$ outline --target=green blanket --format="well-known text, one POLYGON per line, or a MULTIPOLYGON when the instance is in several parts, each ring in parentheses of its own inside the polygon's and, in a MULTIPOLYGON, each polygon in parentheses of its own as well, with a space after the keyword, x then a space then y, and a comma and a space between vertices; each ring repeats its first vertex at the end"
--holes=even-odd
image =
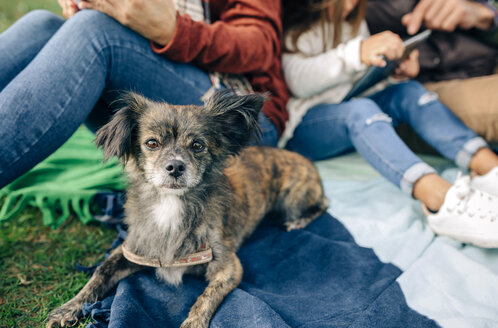
POLYGON ((27 205, 39 208, 42 213, 44 225, 57 227, 65 221, 72 212, 85 224, 93 218, 91 211, 93 197, 100 191, 121 190, 125 188, 126 182, 122 168, 117 159, 112 159, 103 164, 103 155, 92 142, 94 136, 87 128, 81 127, 76 132, 62 147, 49 157, 12 183, 0 190, 0 222, 17 216, 27 205))

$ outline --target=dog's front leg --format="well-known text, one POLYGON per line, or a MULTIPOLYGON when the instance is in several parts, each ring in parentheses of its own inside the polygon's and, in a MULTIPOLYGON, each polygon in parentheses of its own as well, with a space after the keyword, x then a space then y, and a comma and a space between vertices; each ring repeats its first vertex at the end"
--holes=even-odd
POLYGON ((126 260, 123 255, 121 246, 112 253, 110 257, 103 262, 96 270, 89 281, 75 297, 60 307, 52 311, 48 316, 47 327, 63 327, 67 325, 72 326, 81 318, 82 313, 81 309, 84 302, 94 302, 105 295, 111 289, 116 285, 118 281, 135 272, 143 268, 126 260))
POLYGON ((223 300, 232 290, 238 286, 242 278, 242 267, 238 258, 235 253, 230 253, 227 262, 221 263, 211 262, 208 271, 207 276, 209 283, 205 290, 199 297, 191 309, 187 318, 182 324, 180 328, 204 328, 209 326, 210 319, 223 300))

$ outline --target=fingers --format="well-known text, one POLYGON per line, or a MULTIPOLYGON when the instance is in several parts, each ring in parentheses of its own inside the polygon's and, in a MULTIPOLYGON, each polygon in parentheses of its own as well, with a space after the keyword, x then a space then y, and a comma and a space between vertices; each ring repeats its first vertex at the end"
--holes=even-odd
POLYGON ((414 49, 409 55, 408 58, 411 60, 415 60, 419 61, 418 60, 420 53, 418 49, 414 49))
POLYGON ((456 29, 466 18, 468 7, 468 3, 464 0, 421 0, 415 7, 411 13, 407 14, 402 17, 402 22, 407 28, 407 32, 410 34, 415 34, 420 28, 420 27, 424 21, 428 29, 436 29, 450 32, 456 29))
POLYGON ((455 30, 463 20, 465 15, 465 11, 464 9, 459 7, 458 9, 452 10, 450 11, 448 15, 443 22, 442 21, 439 27, 439 28, 444 31, 451 32, 455 30))
POLYGON ((58 3, 62 9, 62 15, 67 19, 74 15, 77 11, 79 11, 78 7, 76 6, 72 0, 58 0, 58 3))
POLYGON ((81 9, 91 9, 99 11, 115 19, 125 25, 126 25, 126 11, 122 10, 125 5, 126 1, 122 1, 119 3, 117 3, 113 0, 81 0, 78 7, 81 9))
POLYGON ((382 67, 386 65, 386 59, 393 60, 402 57, 405 48, 401 39, 398 35, 389 31, 385 31, 371 36, 367 39, 362 41, 360 49, 360 57, 362 62, 367 65, 373 65, 382 67))
POLYGON ((412 12, 408 13, 402 16, 401 21, 401 23, 405 26, 406 26, 410 23, 413 18, 413 14, 411 13, 412 12))
POLYGON ((406 59, 401 62, 396 69, 393 77, 400 79, 409 78, 415 78, 419 73, 420 68, 418 60, 419 54, 418 50, 413 50, 406 59))
POLYGON ((436 11, 430 14, 428 13, 425 20, 427 27, 433 29, 438 29, 448 31, 453 31, 457 27, 459 23, 463 18, 465 14, 465 8, 461 5, 460 0, 450 0, 445 2, 444 2, 442 6, 438 6, 436 11))
POLYGON ((102 0, 81 0, 78 6, 81 9, 91 9, 101 11, 103 12, 103 9, 106 8, 106 1, 102 0))
POLYGON ((429 7, 427 5, 425 13, 423 15, 423 19, 426 24, 430 22, 435 22, 436 20, 440 20, 442 21, 446 15, 444 8, 449 7, 444 4, 448 4, 453 0, 442 0, 444 1, 437 0, 433 0, 429 7))
POLYGON ((387 64, 387 63, 383 56, 371 56, 369 60, 369 64, 375 66, 381 67, 385 67, 387 64))
POLYGON ((425 16, 425 15, 431 4, 430 0, 421 0, 415 7, 410 16, 404 20, 409 20, 406 22, 407 30, 408 34, 415 34, 420 28, 424 20, 425 16))
POLYGON ((378 34, 378 40, 373 43, 377 50, 377 54, 385 55, 388 59, 392 60, 400 58, 403 54, 405 48, 402 40, 397 34, 387 31, 378 34))

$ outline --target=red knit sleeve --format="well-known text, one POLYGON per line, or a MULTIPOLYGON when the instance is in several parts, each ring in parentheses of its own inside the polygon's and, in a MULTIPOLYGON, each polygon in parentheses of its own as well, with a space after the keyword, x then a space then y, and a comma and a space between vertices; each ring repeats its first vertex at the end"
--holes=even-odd
POLYGON ((153 51, 179 62, 192 62, 207 70, 230 73, 253 73, 263 72, 272 66, 276 56, 280 56, 280 36, 281 32, 280 11, 280 0, 228 0, 225 5, 225 10, 220 14, 220 19, 209 25, 202 22, 193 21, 188 15, 177 15, 176 29, 171 41, 164 48, 152 43, 153 51))

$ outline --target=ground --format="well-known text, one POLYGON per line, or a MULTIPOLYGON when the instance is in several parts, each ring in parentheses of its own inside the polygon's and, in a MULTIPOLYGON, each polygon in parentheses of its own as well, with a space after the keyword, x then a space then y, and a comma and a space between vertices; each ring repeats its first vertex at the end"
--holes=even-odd
MULTIPOLYGON (((40 213, 32 208, 27 209, 16 218, 8 222, 0 223, 0 327, 43 327, 45 318, 50 311, 74 296, 89 278, 86 274, 76 271, 75 264, 90 265, 103 260, 105 251, 110 245, 116 235, 115 231, 98 224, 83 225, 76 218, 72 218, 58 229, 43 227, 40 213)), ((42 8, 61 13, 56 0, 8 0, 0 2, 0 33, 28 11, 42 8)), ((84 327, 88 321, 76 327, 84 327)))

